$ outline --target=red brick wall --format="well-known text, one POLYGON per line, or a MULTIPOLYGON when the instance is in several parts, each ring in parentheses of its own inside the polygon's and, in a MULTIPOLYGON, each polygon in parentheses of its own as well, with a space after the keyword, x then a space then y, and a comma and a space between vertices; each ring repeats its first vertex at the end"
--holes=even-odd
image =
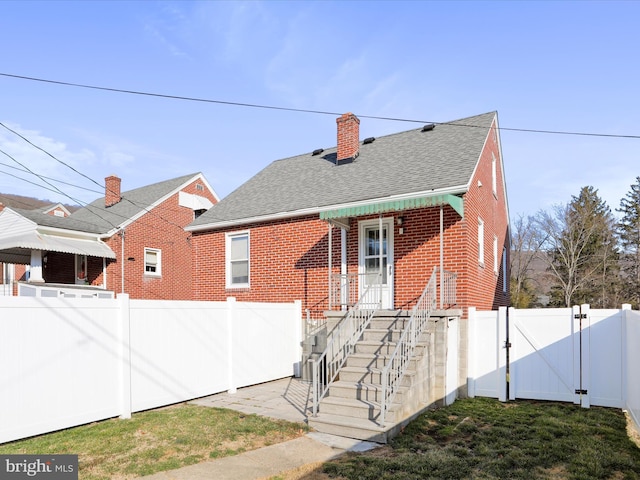
MULTIPOLYGON (((265 224, 255 224, 231 229, 200 233, 194 232, 193 241, 195 258, 194 263, 194 300, 223 300, 230 296, 236 297, 240 301, 287 302, 295 300, 303 300, 303 308, 327 308, 328 286, 328 260, 327 256, 328 244, 328 225, 315 215, 265 224), (250 231, 250 288, 226 289, 225 270, 225 244, 226 232, 250 231)), ((340 235, 338 229, 334 229, 334 264, 339 272, 340 235)))
POLYGON ((503 292, 502 261, 503 248, 507 248, 507 268, 510 249, 506 200, 506 193, 503 187, 503 173, 501 169, 500 153, 496 134, 494 129, 489 134, 476 171, 471 183, 469 191, 465 195, 465 217, 463 224, 468 254, 465 262, 463 283, 458 290, 462 293, 461 304, 487 310, 509 305, 508 280, 507 283, 507 292, 503 292), (477 241, 478 217, 484 221, 484 266, 478 263, 478 246, 477 241), (492 190, 492 152, 496 159, 497 191, 495 195, 492 190), (493 240, 495 235, 498 240, 498 276, 494 271, 493 240))
MULTIPOLYGON (((131 224, 125 229, 124 244, 124 291, 134 299, 163 299, 192 300, 192 278, 193 274, 192 261, 193 250, 190 233, 184 231, 184 227, 194 221, 194 213, 192 209, 178 205, 178 192, 131 224), (144 251, 145 247, 161 250, 161 277, 145 274, 144 251)), ((116 260, 107 261, 107 289, 120 293, 122 289, 122 237, 117 234, 105 241, 116 254, 116 260)), ((197 180, 181 190, 187 193, 204 196, 216 204, 213 194, 205 188, 204 192, 196 189, 196 184, 202 182, 197 180)), ((94 277, 91 262, 89 275, 94 285, 102 285, 103 277, 100 273, 94 277)))

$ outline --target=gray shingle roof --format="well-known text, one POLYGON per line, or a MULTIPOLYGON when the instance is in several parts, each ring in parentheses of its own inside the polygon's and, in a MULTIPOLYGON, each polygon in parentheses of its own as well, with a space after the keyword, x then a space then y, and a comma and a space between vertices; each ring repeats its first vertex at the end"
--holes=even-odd
POLYGON ((30 219, 39 225, 98 234, 104 234, 121 225, 145 210, 166 195, 175 190, 198 174, 196 173, 168 180, 131 190, 121 193, 122 201, 110 207, 105 207, 103 197, 78 210, 67 217, 57 217, 45 214, 38 210, 31 211, 14 209, 26 218, 30 219))
POLYGON ((225 223, 316 208, 320 209, 336 205, 411 193, 467 186, 473 174, 489 130, 496 113, 491 112, 438 125, 431 131, 423 132, 421 128, 376 138, 374 142, 366 145, 361 144, 359 155, 351 164, 335 165, 336 148, 323 151, 320 155, 314 156, 310 153, 273 162, 194 221, 188 228, 199 227, 198 229, 225 223))

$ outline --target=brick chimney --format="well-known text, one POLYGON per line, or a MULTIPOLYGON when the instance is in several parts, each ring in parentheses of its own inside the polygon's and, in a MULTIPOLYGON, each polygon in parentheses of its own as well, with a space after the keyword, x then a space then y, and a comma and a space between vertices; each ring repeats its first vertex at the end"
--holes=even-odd
POLYGON ((116 204, 121 201, 121 179, 114 175, 112 175, 105 178, 105 207, 109 207, 116 204))
POLYGON ((360 121, 353 113, 346 113, 337 119, 337 161, 338 162, 348 159, 354 159, 358 156, 359 150, 359 125, 360 121))
POLYGON ((0 202, 0 213, 3 209, 4 210, 5 207, 3 203, 0 202))

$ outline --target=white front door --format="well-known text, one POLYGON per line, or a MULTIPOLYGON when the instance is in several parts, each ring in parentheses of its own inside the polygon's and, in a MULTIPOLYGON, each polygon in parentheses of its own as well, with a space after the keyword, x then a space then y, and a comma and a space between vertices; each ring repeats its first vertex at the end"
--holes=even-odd
POLYGON ((381 308, 393 309, 393 218, 382 219, 382 237, 380 233, 380 220, 371 220, 360 222, 359 227, 359 268, 360 278, 359 287, 361 296, 369 288, 368 298, 376 304, 381 295, 381 308), (380 277, 380 262, 382 258, 382 274, 380 277), (379 250, 382 244, 382 251, 379 250))

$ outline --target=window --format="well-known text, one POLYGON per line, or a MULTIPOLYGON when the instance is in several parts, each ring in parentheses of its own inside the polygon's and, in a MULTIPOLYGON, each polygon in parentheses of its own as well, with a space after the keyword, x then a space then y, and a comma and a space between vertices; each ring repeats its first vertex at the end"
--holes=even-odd
POLYGON ((145 262, 145 275, 156 276, 161 276, 161 251, 157 249, 145 248, 144 254, 145 262))
POLYGON ((226 240, 226 280, 227 288, 241 288, 249 286, 249 232, 227 233, 226 240))
POLYGON ((497 163, 495 155, 492 152, 492 190, 493 194, 497 196, 497 163))
POLYGON ((484 224, 483 220, 479 218, 478 221, 478 260, 480 265, 484 266, 484 224))
POLYGON ((499 270, 498 255, 498 239, 494 234, 493 243, 493 254, 494 272, 497 276, 499 270))

